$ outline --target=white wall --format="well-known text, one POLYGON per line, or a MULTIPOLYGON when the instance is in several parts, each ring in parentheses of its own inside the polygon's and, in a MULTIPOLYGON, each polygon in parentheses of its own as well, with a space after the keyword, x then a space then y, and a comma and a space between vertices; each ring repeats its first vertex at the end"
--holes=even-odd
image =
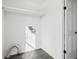
POLYGON ((47 2, 45 4, 45 8, 47 9, 47 13, 45 17, 43 17, 42 22, 42 48, 47 51, 50 55, 56 59, 62 59, 63 57, 63 36, 64 38, 63 33, 64 35, 63 28, 64 28, 63 25, 64 27, 63 23, 64 19, 63 18, 63 0, 47 0, 47 2))

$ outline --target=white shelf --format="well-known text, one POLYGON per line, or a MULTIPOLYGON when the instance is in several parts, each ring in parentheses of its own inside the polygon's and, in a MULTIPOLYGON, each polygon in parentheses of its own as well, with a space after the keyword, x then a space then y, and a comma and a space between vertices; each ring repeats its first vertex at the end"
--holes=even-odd
POLYGON ((18 13, 31 15, 36 16, 44 16, 44 13, 39 11, 36 11, 28 9, 24 9, 12 7, 7 6, 4 6, 1 8, 5 11, 13 12, 18 13))

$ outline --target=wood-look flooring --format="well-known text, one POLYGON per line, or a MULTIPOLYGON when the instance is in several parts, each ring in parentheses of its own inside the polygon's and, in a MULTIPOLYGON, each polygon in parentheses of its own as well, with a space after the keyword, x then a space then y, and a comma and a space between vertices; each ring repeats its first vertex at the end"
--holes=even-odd
POLYGON ((24 53, 19 54, 11 56, 9 56, 11 57, 7 59, 55 59, 52 57, 42 49, 37 49, 35 50, 24 53))

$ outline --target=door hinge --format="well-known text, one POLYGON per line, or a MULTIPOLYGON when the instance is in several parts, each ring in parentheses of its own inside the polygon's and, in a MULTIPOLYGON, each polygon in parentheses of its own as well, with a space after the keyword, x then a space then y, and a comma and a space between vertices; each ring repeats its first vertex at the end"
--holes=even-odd
POLYGON ((77 34, 77 32, 74 33, 77 34))
POLYGON ((68 7, 64 6, 64 10, 68 9, 66 8, 68 7))
POLYGON ((66 54, 66 50, 64 50, 64 54, 66 54))

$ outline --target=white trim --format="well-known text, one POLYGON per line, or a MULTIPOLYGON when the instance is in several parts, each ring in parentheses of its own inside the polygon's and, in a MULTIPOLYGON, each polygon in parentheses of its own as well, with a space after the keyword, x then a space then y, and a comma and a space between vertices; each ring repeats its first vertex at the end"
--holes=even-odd
POLYGON ((13 12, 18 13, 31 15, 36 16, 44 16, 44 13, 39 11, 36 11, 28 9, 23 9, 14 7, 4 6, 1 8, 5 11, 13 12))
POLYGON ((35 49, 30 43, 26 41, 26 44, 33 49, 35 49))

